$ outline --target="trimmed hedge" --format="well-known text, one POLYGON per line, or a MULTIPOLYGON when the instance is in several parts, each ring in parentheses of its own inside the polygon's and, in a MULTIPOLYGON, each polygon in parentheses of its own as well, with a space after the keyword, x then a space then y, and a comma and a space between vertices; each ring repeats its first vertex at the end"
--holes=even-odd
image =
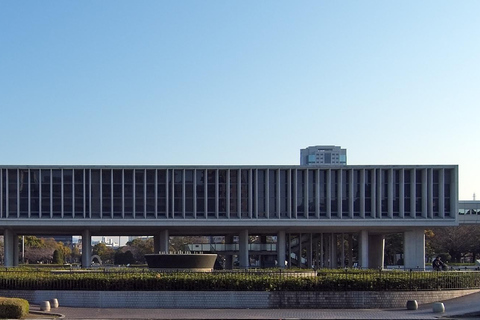
POLYGON ((202 273, 184 272, 160 273, 143 270, 120 271, 65 271, 61 272, 49 271, 23 271, 11 269, 0 273, 0 290, 10 289, 21 290, 95 290, 118 291, 255 291, 386 291, 391 290, 400 291, 423 290, 474 289, 480 288, 480 272, 438 272, 366 271, 320 271, 316 273, 291 273, 287 271, 266 271, 224 272, 202 273))
POLYGON ((25 318, 29 313, 29 305, 28 301, 23 299, 17 298, 8 298, 0 297, 0 318, 5 319, 5 318, 12 319, 18 319, 25 318))

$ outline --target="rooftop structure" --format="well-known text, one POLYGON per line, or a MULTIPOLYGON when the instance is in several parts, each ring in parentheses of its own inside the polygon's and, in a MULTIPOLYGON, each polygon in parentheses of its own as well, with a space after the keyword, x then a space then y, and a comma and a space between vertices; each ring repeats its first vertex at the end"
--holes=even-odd
POLYGON ((300 150, 300 165, 347 165, 347 158, 346 149, 342 149, 340 146, 325 145, 321 146, 311 146, 300 150))

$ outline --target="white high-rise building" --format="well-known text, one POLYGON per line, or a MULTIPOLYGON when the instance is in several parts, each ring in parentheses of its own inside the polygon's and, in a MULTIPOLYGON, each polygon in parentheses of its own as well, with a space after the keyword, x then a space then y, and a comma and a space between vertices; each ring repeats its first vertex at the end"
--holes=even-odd
POLYGON ((300 149, 300 165, 347 165, 347 160, 346 149, 342 149, 340 146, 324 145, 318 146, 310 146, 304 149, 300 149))

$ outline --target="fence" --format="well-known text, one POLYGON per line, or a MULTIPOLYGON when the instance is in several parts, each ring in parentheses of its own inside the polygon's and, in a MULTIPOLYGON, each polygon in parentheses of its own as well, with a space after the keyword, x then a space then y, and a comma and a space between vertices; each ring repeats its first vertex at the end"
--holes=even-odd
POLYGON ((388 271, 354 271, 350 270, 309 272, 270 271, 226 271, 207 273, 183 272, 170 272, 166 273, 152 272, 147 269, 133 271, 105 270, 79 270, 61 271, 40 270, 28 271, 12 269, 6 269, 0 272, 0 290, 73 290, 140 291, 409 291, 434 290, 480 289, 480 272, 473 271, 469 272, 450 271, 446 272, 388 271))

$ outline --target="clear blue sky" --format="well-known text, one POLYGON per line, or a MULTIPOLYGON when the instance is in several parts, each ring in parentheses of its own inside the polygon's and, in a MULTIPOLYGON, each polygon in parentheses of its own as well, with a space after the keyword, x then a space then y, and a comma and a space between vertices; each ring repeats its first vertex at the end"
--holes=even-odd
POLYGON ((35 1, 2 0, 0 4, 0 164, 299 164, 299 149, 310 145, 333 144, 348 148, 348 164, 458 164, 460 169, 460 199, 471 199, 474 192, 480 197, 479 133, 480 121, 480 1, 356 1, 35 1))

